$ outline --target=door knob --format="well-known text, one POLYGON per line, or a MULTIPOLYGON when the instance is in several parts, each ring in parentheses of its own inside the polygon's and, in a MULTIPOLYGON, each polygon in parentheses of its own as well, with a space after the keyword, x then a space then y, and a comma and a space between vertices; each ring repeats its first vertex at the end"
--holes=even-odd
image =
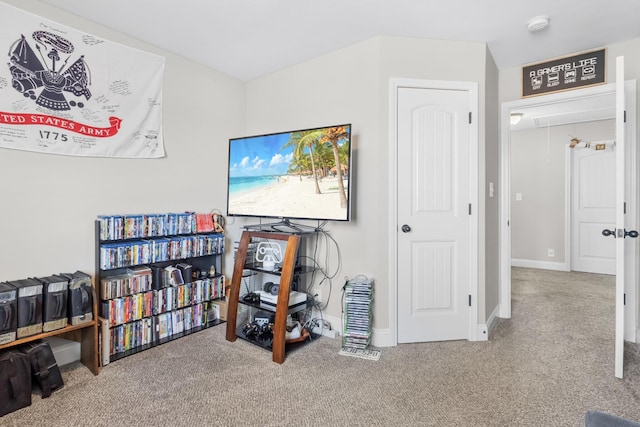
POLYGON ((411 231, 411 227, 409 225, 405 224, 401 227, 401 230, 405 233, 407 233, 411 231))
MULTIPOLYGON (((638 231, 634 230, 628 231, 625 228, 624 233, 624 237, 637 238, 639 235, 638 231)), ((602 236, 608 236, 613 235, 615 239, 616 235, 616 230, 613 230, 606 229, 602 230, 602 236)))

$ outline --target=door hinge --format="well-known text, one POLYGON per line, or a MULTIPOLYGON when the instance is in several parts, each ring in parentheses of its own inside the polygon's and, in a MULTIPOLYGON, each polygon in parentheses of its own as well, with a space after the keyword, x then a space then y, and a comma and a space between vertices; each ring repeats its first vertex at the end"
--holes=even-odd
POLYGON ((469 215, 472 215, 472 205, 473 204, 469 203, 468 210, 469 215))
POLYGON ((468 304, 470 308, 472 305, 472 297, 470 294, 468 297, 468 304))
POLYGON ((623 296, 623 305, 626 305, 626 293, 624 293, 623 296))
POLYGON ((473 123, 472 122, 472 112, 469 112, 469 124, 473 123))
POLYGON ((626 202, 623 202, 623 213, 626 214, 626 202))
POLYGON ((627 113, 625 109, 624 111, 623 117, 624 119, 624 123, 628 122, 627 121, 627 113))

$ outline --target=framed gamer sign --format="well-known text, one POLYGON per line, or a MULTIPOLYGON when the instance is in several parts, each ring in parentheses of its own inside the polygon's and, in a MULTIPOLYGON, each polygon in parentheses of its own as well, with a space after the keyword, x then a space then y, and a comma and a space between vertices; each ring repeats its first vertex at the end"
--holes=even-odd
POLYGON ((522 67, 522 98, 592 86, 606 83, 606 48, 594 51, 587 52, 534 64, 527 65, 522 67))

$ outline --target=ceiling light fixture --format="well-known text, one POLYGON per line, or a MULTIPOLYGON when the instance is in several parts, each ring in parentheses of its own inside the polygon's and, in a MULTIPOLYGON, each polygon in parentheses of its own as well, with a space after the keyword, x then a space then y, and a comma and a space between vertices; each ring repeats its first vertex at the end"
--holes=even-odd
POLYGON ((510 123, 511 125, 515 125, 519 123, 524 115, 523 113, 511 113, 510 116, 510 123))
POLYGON ((527 25, 529 32, 538 32, 548 27, 549 25, 549 17, 545 15, 541 15, 530 19, 527 25))

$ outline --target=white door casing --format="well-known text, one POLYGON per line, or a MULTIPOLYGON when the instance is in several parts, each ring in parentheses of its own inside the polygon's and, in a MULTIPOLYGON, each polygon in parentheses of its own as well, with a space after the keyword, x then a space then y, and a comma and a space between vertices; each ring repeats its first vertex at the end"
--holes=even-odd
POLYGON ((589 147, 585 147, 583 142, 574 148, 567 148, 571 157, 571 234, 571 246, 570 254, 572 271, 615 275, 615 239, 602 235, 602 229, 615 229, 616 167, 616 147, 613 141, 602 141, 602 149, 596 150, 597 141, 589 142, 589 147))
MULTIPOLYGON (((605 95, 613 95, 616 91, 614 83, 594 87, 525 99, 506 102, 501 105, 501 140, 500 157, 501 161, 500 186, 502 190, 500 194, 500 271, 499 318, 511 318, 511 263, 510 198, 511 194, 510 183, 510 149, 511 141, 509 119, 510 112, 540 105, 560 103, 605 95)), ((636 80, 624 81, 626 101, 626 120, 624 128, 627 143, 625 148, 627 193, 627 209, 626 222, 628 228, 637 229, 638 219, 638 203, 636 179, 637 175, 636 124, 636 80)), ((636 282, 638 263, 636 259, 637 243, 633 243, 633 238, 631 242, 627 243, 626 255, 627 261, 625 268, 628 279, 627 287, 625 290, 627 306, 625 313, 625 340, 633 342, 640 341, 640 332, 637 328, 638 291, 636 282)))
POLYGON ((391 251, 396 263, 390 269, 395 276, 397 305, 390 308, 390 313, 397 313, 396 342, 408 342, 456 339, 477 339, 477 213, 477 129, 477 125, 468 123, 477 108, 477 84, 451 82, 395 81, 391 84, 393 143, 396 149, 396 163, 392 168, 397 174, 397 183, 390 193, 398 202, 396 212, 391 215, 398 227, 393 227, 391 251), (402 232, 402 225, 410 227, 412 231, 402 232))
POLYGON ((616 225, 615 241, 616 247, 616 280, 615 303, 615 376, 623 379, 625 324, 625 291, 629 286, 625 268, 627 243, 636 243, 631 239, 626 239, 626 211, 625 204, 627 200, 626 185, 626 170, 627 166, 625 156, 626 139, 625 130, 625 110, 626 106, 624 80, 624 56, 616 57, 616 144, 618 148, 616 152, 616 225))

